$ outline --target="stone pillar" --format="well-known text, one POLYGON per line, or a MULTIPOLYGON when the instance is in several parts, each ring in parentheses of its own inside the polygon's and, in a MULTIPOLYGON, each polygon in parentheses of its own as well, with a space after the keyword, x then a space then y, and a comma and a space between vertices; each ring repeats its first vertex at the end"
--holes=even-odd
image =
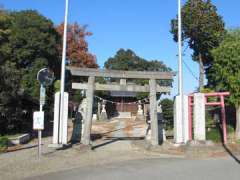
POLYGON ((59 134, 58 136, 59 128, 59 117, 60 113, 59 115, 60 110, 59 112, 60 104, 60 92, 56 92, 58 93, 55 93, 54 104, 54 117, 53 132, 53 144, 59 144, 59 134))
POLYGON ((189 121, 188 117, 189 119, 188 112, 189 114, 188 109, 188 102, 189 104, 188 100, 188 96, 184 95, 183 95, 184 111, 184 117, 183 128, 184 126, 183 131, 183 141, 185 144, 190 140, 189 137, 189 121))
POLYGON ((162 144, 165 140, 166 142, 166 135, 164 127, 165 122, 164 121, 162 112, 162 108, 160 102, 161 101, 157 101, 157 113, 158 127, 159 143, 160 144, 162 144))
POLYGON ((87 108, 87 98, 84 98, 80 104, 78 108, 78 112, 80 112, 82 116, 82 120, 81 131, 81 143, 83 140, 83 136, 84 128, 84 124, 86 120, 87 108))
POLYGON ((157 115, 157 111, 156 94, 156 81, 155 79, 151 79, 149 80, 150 90, 150 113, 151 129, 151 144, 154 145, 159 145, 158 134, 158 126, 157 115))
POLYGON ((61 139, 61 143, 65 145, 68 143, 68 106, 69 94, 66 92, 64 92, 64 106, 63 119, 61 123, 62 123, 60 127, 62 126, 62 131, 60 133, 61 139))
POLYGON ((81 112, 76 112, 75 117, 73 121, 73 128, 71 140, 72 143, 76 143, 81 141, 82 131, 83 118, 81 112))
POLYGON ((90 145, 90 138, 92 122, 92 113, 93 103, 94 87, 95 81, 95 77, 91 76, 88 79, 88 87, 86 96, 87 98, 87 106, 86 119, 84 121, 84 126, 82 142, 85 145, 90 145))
POLYGON ((102 103, 98 102, 97 109, 97 114, 98 118, 97 116, 98 120, 100 120, 101 110, 101 104, 102 103))
POLYGON ((187 143, 187 142, 189 139, 189 132, 188 111, 188 96, 184 95, 183 96, 183 109, 180 109, 180 96, 176 96, 175 98, 174 105, 174 142, 177 143, 187 143), (183 112, 183 121, 181 121, 181 115, 182 113, 180 112, 183 112))
POLYGON ((194 111, 193 115, 194 129, 194 140, 206 140, 205 119, 205 97, 203 93, 195 93, 194 96, 194 107, 193 111, 194 111))
POLYGON ((67 144, 67 131, 68 113, 68 93, 64 92, 64 107, 63 118, 61 121, 60 118, 59 114, 60 115, 59 111, 60 105, 60 92, 56 92, 58 93, 55 93, 54 112, 54 119, 53 136, 53 145, 60 145, 67 144))
POLYGON ((175 96, 174 105, 174 142, 177 143, 183 143, 183 130, 181 118, 181 112, 179 112, 183 110, 180 110, 180 96, 175 96))

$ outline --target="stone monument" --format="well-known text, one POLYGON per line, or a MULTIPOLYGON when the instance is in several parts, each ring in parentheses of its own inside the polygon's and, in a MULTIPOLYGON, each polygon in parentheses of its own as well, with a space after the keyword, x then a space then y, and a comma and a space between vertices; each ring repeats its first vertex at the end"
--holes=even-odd
POLYGON ((103 100, 102 105, 102 109, 100 115, 100 120, 104 121, 107 120, 108 120, 106 109, 106 102, 107 101, 103 100))
POLYGON ((142 105, 141 101, 138 101, 138 105, 137 118, 135 119, 140 120, 144 120, 144 114, 142 105))

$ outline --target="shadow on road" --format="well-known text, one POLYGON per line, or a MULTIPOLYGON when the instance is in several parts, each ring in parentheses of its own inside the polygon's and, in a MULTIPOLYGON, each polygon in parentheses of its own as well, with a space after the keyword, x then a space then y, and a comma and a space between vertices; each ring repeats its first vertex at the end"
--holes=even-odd
POLYGON ((118 141, 133 141, 146 139, 143 137, 107 137, 106 140, 110 140, 101 144, 99 144, 95 146, 92 147, 92 150, 94 150, 101 147, 111 144, 118 141))

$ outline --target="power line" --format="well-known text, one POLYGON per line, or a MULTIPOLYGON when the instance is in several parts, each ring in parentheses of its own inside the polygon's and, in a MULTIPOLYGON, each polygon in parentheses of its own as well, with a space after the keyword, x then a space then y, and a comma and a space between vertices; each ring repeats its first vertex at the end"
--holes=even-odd
POLYGON ((183 62, 183 63, 187 69, 194 78, 195 79, 198 81, 199 79, 198 78, 191 69, 185 61, 184 59, 183 62))
MULTIPOLYGON (((183 58, 183 63, 189 72, 193 77, 194 79, 198 81, 199 79, 198 78, 192 70, 185 61, 183 58)), ((183 52, 183 56, 185 56, 185 52, 186 52, 189 46, 187 45, 184 50, 183 52)))

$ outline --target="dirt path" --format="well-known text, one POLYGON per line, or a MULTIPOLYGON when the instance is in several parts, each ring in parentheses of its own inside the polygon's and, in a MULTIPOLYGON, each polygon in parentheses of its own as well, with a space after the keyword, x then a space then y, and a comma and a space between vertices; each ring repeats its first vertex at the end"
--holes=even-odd
MULTIPOLYGON (((104 151, 114 151, 112 150, 130 151, 132 148, 132 140, 141 140, 144 138, 146 129, 146 125, 144 121, 136 121, 133 119, 116 119, 111 122, 115 124, 111 128, 110 133, 104 133, 104 135, 102 139, 98 141, 93 142, 93 148, 96 149, 104 151)), ((94 126, 95 131, 93 131, 97 134, 101 134, 101 131, 96 131, 100 129, 101 128, 97 128, 97 125, 94 126)), ((105 122, 105 127, 107 126, 108 122, 105 122)))

